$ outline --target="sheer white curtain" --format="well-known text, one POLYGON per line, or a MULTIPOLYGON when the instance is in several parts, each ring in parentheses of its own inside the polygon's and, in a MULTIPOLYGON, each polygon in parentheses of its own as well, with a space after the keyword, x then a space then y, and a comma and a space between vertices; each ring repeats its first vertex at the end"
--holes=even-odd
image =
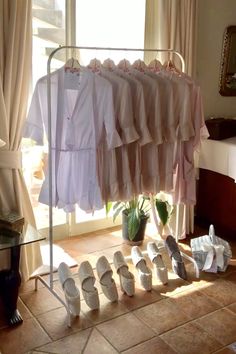
MULTIPOLYGON (((198 6, 198 0, 146 0, 145 42, 145 48, 153 48, 174 49, 180 52, 185 59, 186 67, 186 73, 192 76, 195 76, 195 69, 197 33, 196 26, 197 26, 198 6)), ((185 205, 180 205, 175 207, 175 211, 171 221, 172 230, 176 237, 180 239, 186 237, 186 233, 193 232, 194 226, 194 210, 193 206, 185 205)), ((151 60, 156 57, 156 53, 145 53, 145 60, 147 63, 151 60)), ((159 54, 158 57, 161 62, 171 58, 165 54, 159 54)), ((177 66, 179 65, 177 56, 172 58, 177 66)))
MULTIPOLYGON (((26 114, 27 105, 31 72, 31 62, 32 54, 31 49, 32 35, 31 0, 1 0, 0 3, 0 127, 0 137, 6 144, 0 150, 0 212, 17 211, 24 216, 25 220, 35 226, 34 217, 29 197, 22 173, 20 148, 22 127, 26 114)), ((41 257, 39 245, 37 243, 22 247, 21 256, 21 264, 20 268, 23 280, 28 279, 30 275, 35 269, 41 265, 41 257)), ((7 259, 7 254, 3 255, 2 251, 0 260, 7 259)), ((6 264, 1 264, 0 267, 6 267, 6 264)))

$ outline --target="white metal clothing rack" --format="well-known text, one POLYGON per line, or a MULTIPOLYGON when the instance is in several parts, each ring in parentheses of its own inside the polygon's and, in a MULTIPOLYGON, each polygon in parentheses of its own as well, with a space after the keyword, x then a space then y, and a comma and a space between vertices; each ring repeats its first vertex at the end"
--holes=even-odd
MULTIPOLYGON (((36 276, 35 281, 35 288, 37 291, 37 284, 38 280, 42 282, 55 297, 63 304, 66 309, 68 316, 68 326, 71 326, 71 314, 67 305, 53 288, 53 214, 52 191, 52 157, 51 153, 52 147, 52 135, 51 112, 51 62, 53 58, 58 51, 65 50, 71 51, 80 50, 93 50, 110 51, 137 52, 163 52, 170 53, 174 54, 178 56, 181 62, 182 68, 182 72, 185 72, 185 63, 184 59, 181 54, 177 51, 173 49, 161 49, 157 48, 153 49, 122 48, 106 47, 98 47, 76 46, 60 46, 53 51, 49 56, 47 63, 47 87, 48 109, 48 156, 49 190, 49 238, 50 260, 50 264, 49 283, 40 276, 36 276)), ((189 260, 193 263, 196 272, 196 276, 199 277, 199 273, 197 265, 194 259, 185 254, 181 252, 183 257, 189 260)), ((156 215, 153 198, 151 196, 151 203, 153 216, 155 224, 158 231, 158 221, 156 215)))

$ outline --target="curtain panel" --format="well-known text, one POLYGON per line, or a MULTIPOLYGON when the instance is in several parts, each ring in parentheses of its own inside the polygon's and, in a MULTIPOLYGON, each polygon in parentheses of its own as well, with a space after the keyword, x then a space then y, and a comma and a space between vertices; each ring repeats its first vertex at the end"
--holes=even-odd
MULTIPOLYGON (((186 72, 193 77, 195 73, 195 66, 197 34, 196 30, 198 13, 198 0, 146 0, 146 10, 145 33, 145 48, 153 48, 174 49, 180 52, 185 59, 186 67, 186 72)), ((179 59, 175 56, 160 53, 158 56, 161 62, 172 58, 178 67, 179 59)), ((155 53, 145 53, 147 62, 155 58, 155 53)))
MULTIPOLYGON (((147 48, 173 49, 179 51, 185 61, 186 69, 186 73, 193 77, 195 76, 196 64, 197 23, 198 15, 198 0, 146 0, 145 33, 145 40, 144 47, 147 48)), ((177 239, 185 238, 187 234, 194 231, 194 207, 191 205, 176 205, 170 224, 174 235, 177 239)), ((147 52, 145 55, 145 61, 148 63, 155 58, 159 59, 163 63, 169 59, 173 60, 176 66, 182 68, 179 59, 176 55, 161 53, 157 54, 147 52)))
MULTIPOLYGON (((1 0, 0 3, 0 127, 0 138, 7 143, 0 149, 0 212, 18 211, 23 216, 27 222, 35 226, 35 222, 32 207, 22 173, 21 158, 21 140, 23 123, 26 116, 29 88, 31 78, 32 40, 32 15, 31 17, 32 5, 31 0, 1 0)), ((39 243, 34 243, 29 245, 22 247, 20 269, 23 281, 28 279, 32 272, 42 264, 40 248, 39 243)), ((0 260, 6 260, 9 256, 1 254, 0 260)), ((5 267, 4 261, 0 266, 5 267)))

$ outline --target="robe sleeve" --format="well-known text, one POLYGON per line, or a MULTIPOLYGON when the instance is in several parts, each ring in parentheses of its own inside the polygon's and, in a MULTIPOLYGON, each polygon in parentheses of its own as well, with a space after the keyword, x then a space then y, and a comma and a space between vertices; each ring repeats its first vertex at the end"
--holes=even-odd
POLYGON ((147 119, 143 89, 140 84, 136 91, 137 97, 137 98, 134 110, 135 122, 136 127, 137 131, 140 136, 138 142, 140 146, 146 145, 148 143, 152 142, 152 138, 147 125, 147 119))
POLYGON ((126 83, 123 85, 121 94, 120 98, 120 107, 118 117, 119 123, 121 130, 121 137, 122 141, 124 144, 128 144, 133 142, 139 139, 139 136, 134 125, 134 118, 133 111, 131 94, 130 89, 128 83, 124 82, 126 83))
POLYGON ((103 118, 106 134, 106 138, 108 149, 112 149, 118 147, 122 145, 122 141, 116 129, 115 120, 114 108, 113 99, 112 86, 109 84, 107 84, 106 87, 103 92, 102 106, 101 106, 103 118))
POLYGON ((181 104, 179 119, 179 130, 177 138, 178 138, 183 141, 187 141, 188 140, 195 135, 194 124, 192 120, 192 109, 191 105, 192 101, 192 85, 190 84, 186 81, 180 81, 179 86, 180 84, 179 91, 179 99, 181 104))
POLYGON ((44 145, 44 134, 43 115, 42 108, 40 100, 40 87, 39 83, 37 83, 33 94, 31 102, 26 121, 24 126, 23 133, 23 137, 26 138, 30 138, 35 141, 38 145, 44 145))

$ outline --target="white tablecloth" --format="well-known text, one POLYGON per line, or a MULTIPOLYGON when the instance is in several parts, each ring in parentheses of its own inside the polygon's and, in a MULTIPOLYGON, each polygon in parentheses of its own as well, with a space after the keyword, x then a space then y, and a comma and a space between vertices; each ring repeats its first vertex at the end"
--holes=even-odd
POLYGON ((236 137, 231 137, 233 138, 226 139, 219 141, 208 139, 203 141, 201 147, 199 156, 198 167, 216 172, 229 177, 233 178, 236 183, 236 137))

